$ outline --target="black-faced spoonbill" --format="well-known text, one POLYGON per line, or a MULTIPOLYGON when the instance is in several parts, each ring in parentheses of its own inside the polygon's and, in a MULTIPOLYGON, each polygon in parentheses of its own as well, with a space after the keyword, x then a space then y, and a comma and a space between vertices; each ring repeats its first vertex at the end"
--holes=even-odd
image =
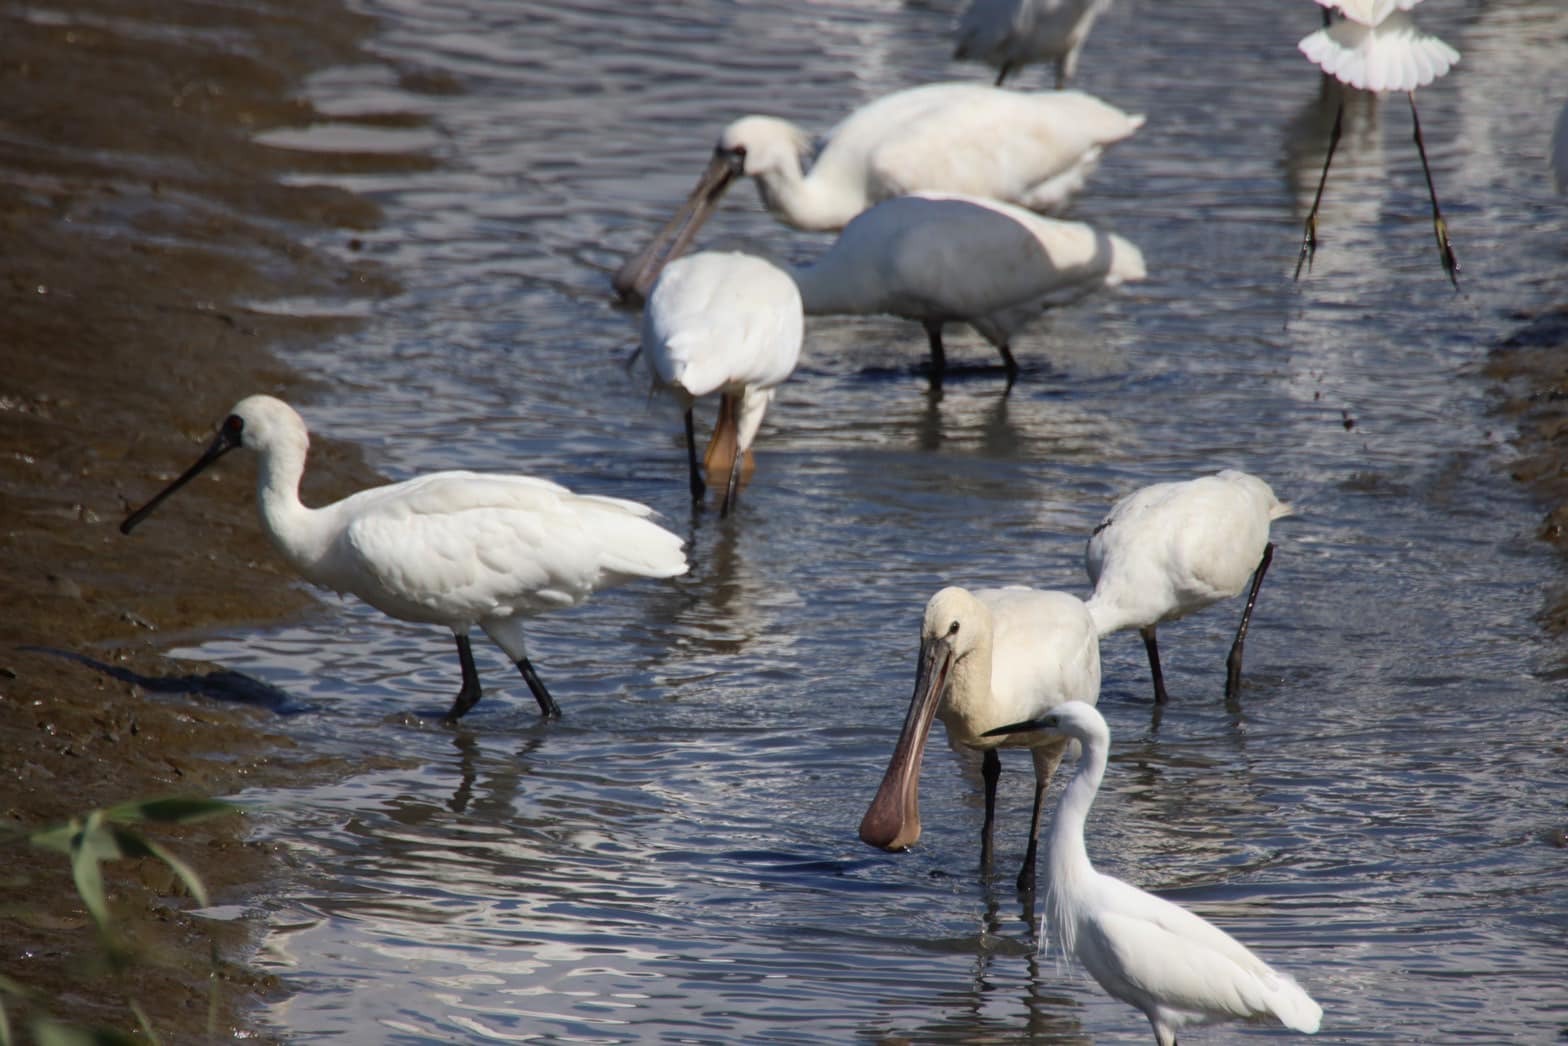
POLYGON ((1034 808, 1025 860, 1017 881, 1019 889, 1032 888, 1043 797, 1066 746, 1059 736, 1017 733, 1005 738, 987 737, 986 732, 1069 700, 1097 701, 1100 683, 1099 639, 1083 602, 1070 594, 1012 586, 972 591, 957 587, 944 588, 929 600, 923 620, 917 681, 904 724, 883 780, 859 827, 859 836, 866 844, 890 851, 908 850, 921 836, 918 791, 921 762, 933 717, 942 718, 950 745, 981 751, 985 798, 981 866, 990 868, 996 787, 1000 771, 999 746, 1027 746, 1033 759, 1035 778, 1034 808))
POLYGON ((1055 86, 1061 90, 1075 74, 1079 54, 1097 16, 1110 6, 1111 0, 971 0, 957 21, 955 59, 980 61, 999 69, 995 84, 1000 87, 1010 72, 1026 64, 1049 61, 1055 64, 1055 86))
POLYGON ((1075 738, 1083 746, 1078 768, 1059 801, 1048 843, 1048 882, 1044 916, 1062 951, 1086 969, 1108 994, 1144 1012, 1160 1046, 1174 1046, 1182 1027, 1231 1020, 1277 1020, 1289 1029, 1311 1034, 1319 1029, 1323 1009, 1290 977, 1273 969, 1233 937, 1191 911, 1093 868, 1084 845, 1084 825, 1107 766, 1110 732, 1101 714, 1089 704, 1069 701, 1031 719, 990 731, 1005 738, 1018 731, 1047 732, 1064 741, 1075 738))
POLYGON ((1010 388, 1019 370, 1010 348, 1012 335, 1047 308, 1070 303, 1099 289, 1145 278, 1143 254, 1129 241, 1086 224, 1047 217, 999 201, 940 194, 916 194, 887 200, 854 219, 827 251, 811 264, 793 271, 809 315, 890 314, 920 322, 927 333, 933 385, 940 385, 947 360, 941 331, 948 322, 967 322, 999 351, 1010 388))
POLYGON ((1095 591, 1086 604, 1101 636, 1132 627, 1139 628, 1150 662, 1156 703, 1168 701, 1156 640, 1156 627, 1238 594, 1252 581, 1244 612, 1227 660, 1226 697, 1239 695, 1244 642, 1259 589, 1275 551, 1270 539, 1270 521, 1292 514, 1291 505, 1280 502, 1266 482, 1245 472, 1227 470, 1189 481, 1160 483, 1142 488, 1120 499, 1093 531, 1086 548, 1086 567, 1095 591))
POLYGON ((801 353, 804 321, 800 293, 789 274, 761 258, 739 253, 704 252, 670 262, 654 285, 642 317, 641 354, 659 382, 675 392, 683 405, 692 498, 700 499, 706 489, 698 467, 693 420, 693 400, 717 392, 721 397, 720 409, 703 467, 710 480, 717 474, 727 477, 720 515, 727 514, 735 498, 744 463, 749 463, 751 446, 775 389, 792 374, 801 353))
POLYGON ((477 624, 517 665, 545 716, 555 718, 561 711, 532 666, 524 645, 523 620, 543 611, 578 605, 599 589, 639 578, 667 578, 687 572, 682 539, 651 521, 653 510, 635 502, 607 497, 578 495, 548 480, 450 470, 366 490, 315 510, 301 503, 298 491, 309 445, 306 424, 288 404, 269 396, 255 395, 238 402, 213 441, 193 465, 120 525, 126 535, 172 494, 229 451, 242 446, 259 453, 258 502, 263 528, 289 563, 310 583, 359 598, 394 618, 448 626, 457 640, 463 684, 445 720, 455 722, 483 696, 467 634, 477 624))
POLYGON ((724 129, 711 162, 684 204, 645 249, 628 260, 612 278, 621 298, 644 300, 662 263, 683 253, 735 177, 753 176, 765 205, 780 221, 805 230, 836 230, 879 201, 913 192, 954 193, 1013 202, 1036 211, 1058 210, 1083 186, 1105 147, 1132 135, 1144 121, 1078 91, 1023 93, 969 83, 944 83, 897 91, 862 107, 831 131, 806 173, 801 160, 812 152, 810 135, 786 121, 764 116, 743 117, 724 129))
MULTIPOLYGON (((1439 205, 1427 157, 1413 91, 1446 74, 1461 55, 1437 37, 1419 30, 1407 12, 1421 0, 1316 0, 1327 10, 1337 10, 1344 17, 1303 38, 1298 45, 1303 54, 1327 73, 1348 86, 1381 94, 1387 91, 1406 91, 1413 120, 1413 136, 1422 164, 1432 208, 1433 226, 1444 270, 1457 289, 1458 264, 1439 205)), ((1298 279, 1305 264, 1308 268, 1317 247, 1317 217, 1334 152, 1342 130, 1343 104, 1334 123, 1320 181, 1305 226, 1304 237, 1295 275, 1298 279)))

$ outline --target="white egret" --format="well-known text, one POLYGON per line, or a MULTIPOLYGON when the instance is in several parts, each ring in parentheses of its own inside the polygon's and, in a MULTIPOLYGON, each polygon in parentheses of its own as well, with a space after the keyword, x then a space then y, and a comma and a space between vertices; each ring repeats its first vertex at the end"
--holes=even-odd
MULTIPOLYGON (((1444 270, 1457 289, 1459 267, 1440 208, 1426 153, 1413 91, 1446 74, 1461 55, 1437 37, 1419 30, 1408 12, 1421 0, 1316 0, 1327 12, 1337 11, 1343 16, 1299 41, 1300 51, 1329 75, 1351 87, 1372 92, 1401 91, 1406 92, 1413 120, 1413 136, 1422 164, 1432 208, 1433 226, 1444 270)), ((1343 104, 1337 113, 1314 201, 1305 223, 1304 237, 1295 273, 1298 279, 1304 265, 1309 267, 1317 246, 1317 217, 1333 156, 1342 130, 1343 104)))
POLYGON ((703 466, 710 479, 716 474, 728 476, 720 515, 729 513, 745 465, 750 465, 750 448, 775 389, 792 374, 801 353, 804 321, 800 294, 789 274, 761 258, 739 253, 703 252, 670 262, 655 282, 643 315, 641 353, 659 382, 675 392, 683 405, 692 498, 701 499, 705 486, 697 462, 693 418, 693 400, 717 392, 721 397, 719 413, 703 466))
POLYGON ((1292 978, 1273 969, 1229 934, 1187 909, 1093 868, 1084 843, 1084 825, 1107 766, 1110 731, 1100 712, 1085 702, 1066 702, 1029 719, 990 731, 1000 737, 1045 731, 1065 742, 1075 738, 1083 746, 1078 768, 1059 801, 1048 843, 1048 886, 1043 919, 1065 953, 1086 969, 1109 995, 1142 1010, 1152 1026, 1158 1046, 1173 1046, 1182 1027, 1228 1020, 1276 1020, 1291 1030, 1312 1034, 1320 1028, 1322 1009, 1292 978))
POLYGON ((1074 77, 1080 52, 1096 18, 1110 6, 1111 0, 971 0, 957 22, 955 59, 980 61, 999 69, 995 84, 1000 87, 1010 72, 1026 64, 1050 60, 1055 66, 1055 85, 1060 90, 1074 77))
POLYGON ((879 201, 912 192, 942 192, 1009 201, 1039 212, 1059 209, 1084 185, 1105 147, 1130 136, 1144 121, 1078 91, 1022 93, 970 83, 942 83, 897 91, 862 107, 832 130, 804 173, 801 159, 811 153, 811 136, 786 121, 764 116, 747 116, 725 127, 711 162, 687 200, 647 247, 623 265, 612 281, 622 298, 644 299, 662 263, 682 253, 736 176, 754 176, 764 203, 779 220, 806 230, 836 230, 879 201))
POLYGON ((927 332, 933 384, 940 385, 945 367, 944 324, 965 321, 998 349, 1011 387, 1019 370, 1010 348, 1012 334, 1048 308, 1071 302, 1097 290, 1146 277, 1143 254, 1129 241, 1083 223, 1045 217, 999 201, 940 194, 916 194, 887 200, 852 220, 832 246, 812 264, 793 270, 808 315, 890 314, 920 322, 927 332))
POLYGON ((1216 475, 1146 486, 1120 499, 1093 531, 1086 548, 1086 567, 1095 591, 1086 604, 1101 636, 1136 626, 1140 630, 1151 666, 1156 703, 1168 701, 1156 640, 1156 627, 1238 594, 1252 581, 1244 612, 1227 660, 1226 697, 1239 695, 1244 642, 1259 589, 1273 557, 1270 521, 1292 514, 1291 505, 1280 502, 1266 482, 1242 471, 1224 470, 1216 475))
POLYGON ((891 851, 907 850, 921 836, 918 790, 922 756, 933 717, 942 718, 950 745, 981 751, 985 798, 981 861, 983 869, 991 863, 996 784, 1000 773, 999 746, 1027 746, 1033 759, 1035 780, 1033 816, 1024 863, 1017 880, 1020 890, 1032 887, 1043 798, 1066 743, 1051 735, 1018 733, 1006 738, 989 738, 985 732, 1068 700, 1097 701, 1100 683, 1099 637, 1082 601, 1067 593, 1011 586, 972 592, 955 586, 942 589, 929 600, 923 620, 917 681, 901 733, 882 782, 861 823, 858 836, 869 845, 891 851))
POLYGON ((306 424, 288 404, 269 396, 255 395, 238 402, 201 458, 120 525, 126 535, 172 494, 229 451, 242 446, 260 454, 257 496, 263 529, 290 564, 311 584, 356 596, 396 619, 446 625, 457 638, 463 685, 445 719, 453 723, 481 699, 482 693, 467 634, 476 624, 513 659, 546 717, 559 717, 559 708, 534 669, 524 645, 523 620, 547 610, 578 605, 596 590, 639 578, 666 578, 687 571, 682 539, 652 522, 653 511, 640 503, 608 497, 578 495, 555 483, 526 476, 449 471, 368 489, 321 508, 305 507, 298 492, 309 446, 306 424))

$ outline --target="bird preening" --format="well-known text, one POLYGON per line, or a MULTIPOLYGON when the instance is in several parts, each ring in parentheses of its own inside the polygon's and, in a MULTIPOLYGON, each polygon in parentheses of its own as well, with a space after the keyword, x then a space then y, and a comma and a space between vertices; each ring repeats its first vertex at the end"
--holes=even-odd
POLYGON ((259 394, 236 403, 206 451, 188 469, 120 524, 127 535, 164 501, 231 450, 245 448, 260 455, 257 497, 263 529, 290 565, 311 584, 358 597, 394 619, 444 625, 454 634, 460 660, 462 685, 445 719, 453 723, 480 701, 482 691, 468 636, 477 625, 508 654, 547 718, 559 717, 560 707, 539 676, 525 647, 523 621, 545 611, 578 605, 599 589, 641 578, 669 578, 687 572, 682 539, 657 524, 647 506, 617 498, 576 494, 553 482, 526 476, 450 471, 371 488, 320 508, 305 507, 298 495, 309 443, 306 424, 288 403, 259 394))

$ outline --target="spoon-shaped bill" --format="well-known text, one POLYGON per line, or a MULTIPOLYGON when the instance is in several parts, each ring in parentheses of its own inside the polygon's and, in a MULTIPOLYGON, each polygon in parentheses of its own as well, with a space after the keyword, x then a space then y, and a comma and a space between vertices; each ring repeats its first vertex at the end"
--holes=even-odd
POLYGON ((148 502, 128 515, 119 527, 122 534, 128 534, 163 502, 210 465, 231 450, 241 446, 242 421, 237 415, 231 415, 224 423, 215 438, 197 461, 148 502))
POLYGON ((945 636, 923 642, 917 679, 903 728, 883 780, 859 827, 859 838, 869 845, 890 851, 905 851, 918 840, 921 832, 918 803, 918 788, 921 763, 931 724, 946 690, 947 677, 953 661, 953 647, 945 636))
POLYGON ((645 301, 663 266, 682 254, 715 208, 731 182, 742 173, 743 157, 731 152, 717 151, 691 193, 675 214, 644 249, 624 263, 612 278, 612 286, 621 300, 631 302, 645 301))

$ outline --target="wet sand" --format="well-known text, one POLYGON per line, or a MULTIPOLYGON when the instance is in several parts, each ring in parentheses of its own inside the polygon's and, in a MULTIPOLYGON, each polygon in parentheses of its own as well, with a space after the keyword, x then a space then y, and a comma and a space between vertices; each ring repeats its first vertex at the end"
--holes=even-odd
MULTIPOLYGON (((309 161, 252 143, 258 129, 310 122, 310 108, 295 97, 306 73, 336 63, 368 60, 358 49, 373 25, 362 17, 294 0, 263 8, 183 2, 140 5, 93 0, 72 6, 70 25, 0 11, 0 221, 7 249, 0 256, 0 338, 5 364, 0 384, 1 477, 6 535, 0 577, 6 609, 0 634, 0 825, 30 829, 114 801, 170 794, 225 795, 253 784, 349 770, 300 751, 270 729, 266 689, 207 665, 177 664, 159 653, 184 636, 313 612, 315 598, 290 576, 257 527, 249 475, 196 483, 129 539, 116 532, 122 515, 194 459, 229 404, 256 390, 308 402, 313 386, 269 355, 280 344, 342 334, 344 323, 265 315, 241 303, 294 294, 376 295, 387 290, 385 275, 304 249, 300 236, 336 229, 346 243, 379 218, 372 204, 332 189, 282 186, 277 176, 309 161)), ((166 872, 147 862, 120 862, 109 881, 117 916, 148 959, 119 974, 94 965, 99 950, 62 858, 17 850, 0 881, 0 972, 39 993, 31 1006, 5 1000, 14 1017, 40 1012, 127 1029, 136 1025, 126 1000, 137 999, 165 1042, 203 1038, 208 1017, 208 922, 184 915, 166 872)), ((1568 548, 1568 373, 1563 365, 1568 315, 1550 314, 1494 353, 1489 370, 1506 393, 1500 410, 1522 426, 1518 479, 1536 487, 1549 510, 1542 535, 1568 548)), ((244 818, 235 817, 160 835, 207 879, 215 903, 250 907, 287 868, 284 856, 249 840, 244 818)), ((221 933, 220 1035, 256 1030, 255 1001, 285 989, 243 967, 255 929, 240 920, 221 933)), ((315 440, 305 499, 327 500, 374 479, 353 449, 315 440)), ((1561 592, 1546 616, 1559 629, 1568 618, 1561 592)))
MULTIPOLYGON (((341 334, 342 322, 266 316, 241 304, 295 293, 373 295, 387 287, 380 274, 307 251, 297 235, 340 229, 345 240, 379 220, 374 206, 339 190, 282 186, 277 175, 300 160, 251 142, 267 126, 309 122, 310 108, 292 97, 309 71, 354 59, 371 22, 321 4, 91 3, 71 6, 69 24, 14 8, 0 15, 0 203, 0 341, 5 359, 0 389, 3 617, 0 638, 0 828, 34 828, 110 803, 172 794, 225 795, 262 781, 344 772, 273 734, 257 687, 211 667, 175 663, 160 654, 175 638, 225 625, 272 621, 312 611, 315 598, 289 575, 257 526, 250 475, 194 484, 130 538, 116 531, 124 512, 193 460, 230 404, 256 390, 308 401, 311 385, 279 364, 269 350, 290 340, 341 334)), ((117 920, 143 957, 126 971, 107 970, 63 857, 13 846, 0 885, 0 972, 37 994, 31 1002, 2 998, 16 1028, 38 1013, 129 1030, 136 1026, 126 1000, 136 999, 165 1043, 205 1036, 212 922, 186 917, 167 872, 151 861, 114 863, 108 886, 117 920)), ((218 904, 246 904, 284 869, 279 855, 251 841, 239 815, 178 831, 153 832, 201 873, 218 904)), ((243 968, 253 930, 239 921, 220 934, 219 1035, 247 1026, 258 993, 277 989, 243 968)), ((306 500, 333 498, 375 478, 353 449, 316 441, 306 500)))

